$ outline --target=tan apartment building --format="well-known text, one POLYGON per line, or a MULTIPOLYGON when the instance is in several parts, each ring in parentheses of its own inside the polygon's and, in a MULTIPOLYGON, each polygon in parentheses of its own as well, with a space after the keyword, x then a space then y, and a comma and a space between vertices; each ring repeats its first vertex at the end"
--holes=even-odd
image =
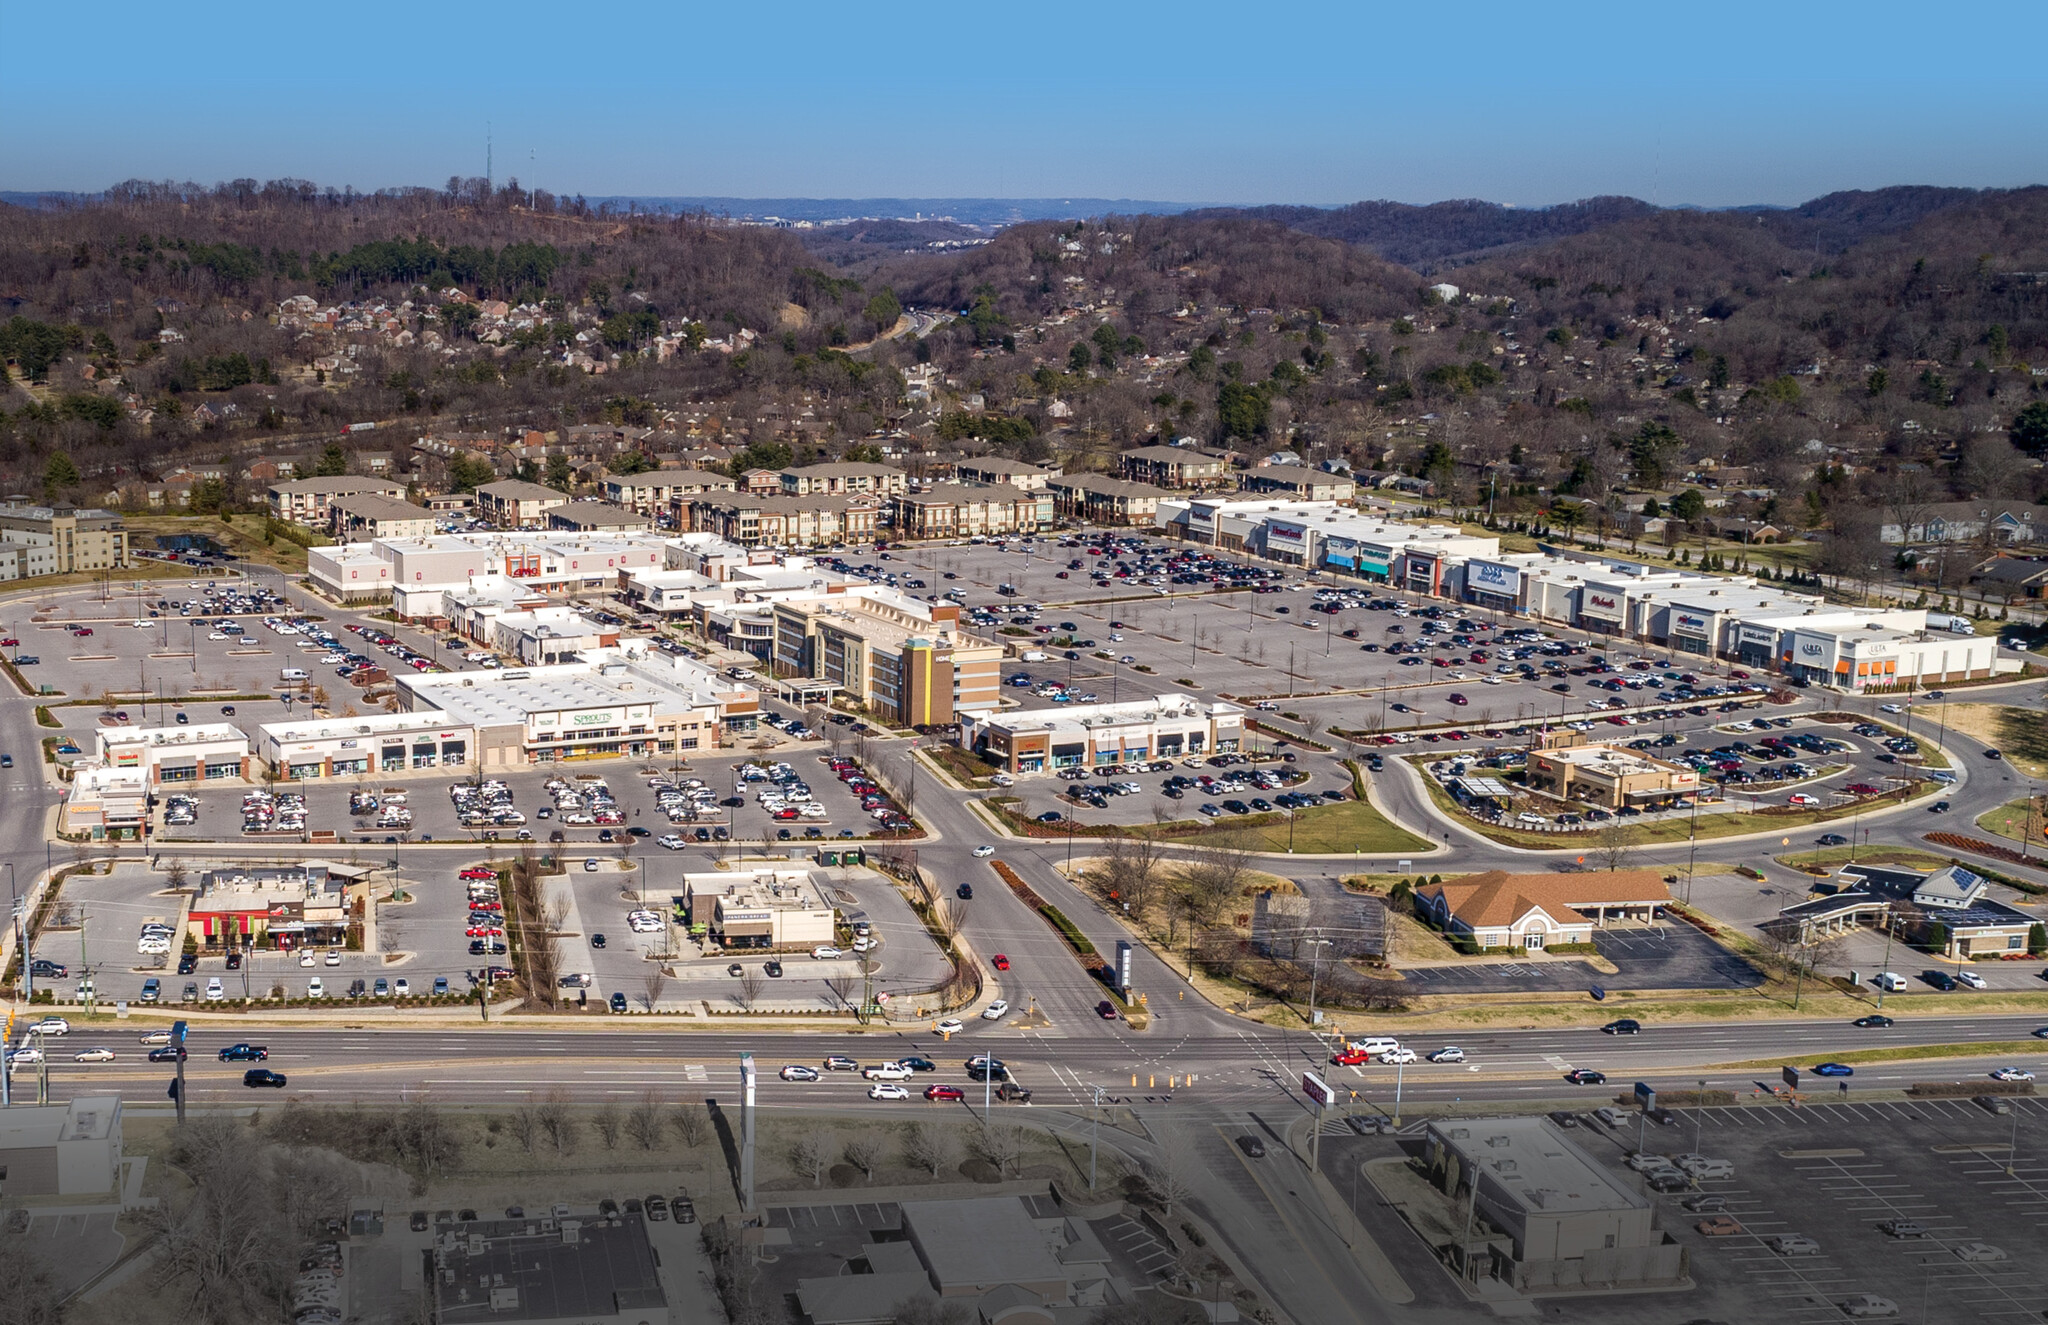
POLYGON ((736 493, 698 496, 679 509, 678 532, 712 532, 724 540, 745 547, 804 547, 873 540, 879 520, 882 500, 872 496, 762 496, 736 493))
POLYGON ((703 494, 735 491, 736 481, 723 475, 694 470, 657 470, 629 476, 607 478, 604 485, 605 500, 645 515, 665 514, 678 504, 687 504, 689 498, 703 494))
POLYGON ((863 589, 818 600, 780 601, 773 606, 774 637, 770 659, 774 675, 821 680, 898 726, 950 725, 967 713, 992 710, 1000 704, 1002 645, 961 632, 956 604, 924 602, 890 590, 863 589))
POLYGON ((1146 484, 1097 475, 1083 474, 1052 479, 1048 486, 1055 502, 1056 513, 1060 519, 1083 523, 1125 526, 1154 524, 1160 500, 1171 495, 1162 489, 1146 484))
POLYGON ((481 486, 477 489, 475 509, 476 517, 499 528, 517 529, 546 527, 548 511, 567 504, 571 499, 568 494, 552 488, 520 480, 504 480, 481 486))
POLYGON ((896 536, 911 539, 930 539, 1034 533, 1052 527, 1055 502, 1050 491, 1029 492, 1008 484, 982 485, 939 483, 922 493, 906 493, 890 498, 890 521, 896 536))
POLYGON ((120 515, 98 508, 78 508, 63 504, 50 506, 11 504, 0 506, 0 543, 16 547, 18 578, 47 574, 122 568, 132 565, 129 537, 120 515))
POLYGON ((364 476, 330 476, 278 481, 269 485, 266 494, 271 514, 276 518, 323 529, 332 526, 332 502, 344 497, 377 496, 392 500, 404 498, 405 485, 389 479, 364 476))
POLYGON ((1544 748, 1529 753, 1526 776, 1529 789, 1564 800, 1577 801, 1613 809, 1628 806, 1643 809, 1664 807, 1699 792, 1699 774, 1694 770, 1630 749, 1584 743, 1582 733, 1560 732, 1547 737, 1544 748))
POLYGON ((1130 480, 1162 487, 1183 489, 1219 485, 1227 482, 1228 466, 1225 457, 1190 447, 1155 445, 1124 451, 1118 457, 1122 476, 1130 480))
POLYGON ((1040 491, 1045 489, 1049 481, 1062 475, 1063 468, 1056 464, 1041 465, 992 457, 959 460, 953 467, 956 480, 967 483, 998 484, 1006 483, 1026 491, 1040 491))
POLYGON ((837 462, 785 469, 776 474, 783 495, 809 495, 813 494, 894 496, 907 490, 907 477, 904 470, 892 466, 863 462, 837 462))
POLYGON ((337 541, 344 544, 387 538, 424 538, 432 536, 436 529, 434 512, 408 502, 375 495, 360 495, 336 499, 330 506, 331 523, 330 532, 337 541))

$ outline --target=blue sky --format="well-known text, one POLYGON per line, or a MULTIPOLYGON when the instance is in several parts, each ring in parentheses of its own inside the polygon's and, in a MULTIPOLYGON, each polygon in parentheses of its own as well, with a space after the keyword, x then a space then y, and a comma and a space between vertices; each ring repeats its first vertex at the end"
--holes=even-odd
POLYGON ((1668 204, 1792 203, 1835 189, 1902 183, 2007 186, 2048 181, 2048 101, 2040 57, 2048 6, 1847 4, 1291 4, 874 5, 617 0, 605 5, 364 0, 345 7, 232 2, 185 8, 105 0, 89 12, 48 5, 11 5, 0 99, 0 189, 95 189, 125 178, 298 177, 367 189, 484 173, 487 120, 497 144, 497 171, 562 193, 663 195, 1120 197, 1234 203, 1481 197, 1525 206, 1621 192, 1668 204))

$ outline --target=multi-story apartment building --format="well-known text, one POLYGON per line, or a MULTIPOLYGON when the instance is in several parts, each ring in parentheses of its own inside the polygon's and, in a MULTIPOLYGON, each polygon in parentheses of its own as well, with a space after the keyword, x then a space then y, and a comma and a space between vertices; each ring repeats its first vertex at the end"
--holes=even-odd
POLYGON ((908 490, 906 472, 893 466, 861 462, 839 462, 784 469, 777 475, 783 495, 808 495, 812 494, 892 496, 908 490))
POLYGON ((1002 645, 961 632, 956 604, 925 602, 886 588, 862 587, 829 598, 785 601, 774 603, 775 637, 770 662, 775 675, 827 681, 846 697, 874 711, 886 721, 903 726, 951 725, 967 714, 993 710, 999 705, 1002 645))
POLYGON ((1055 502, 1051 491, 1027 491, 1008 484, 982 485, 940 483, 921 493, 906 493, 890 498, 891 523, 897 536, 912 539, 949 538, 1034 533, 1052 526, 1055 502))
POLYGON ((724 540, 745 547, 798 547, 873 540, 882 503, 875 497, 818 495, 782 497, 733 494, 706 494, 689 500, 686 519, 678 518, 679 531, 711 532, 724 540))
POLYGON ((330 532, 337 541, 344 544, 386 538, 426 538, 435 533, 435 513, 409 502, 373 495, 337 498, 330 506, 331 519, 330 532))
POLYGON ((374 496, 395 500, 405 496, 405 485, 389 479, 361 476, 333 476, 285 480, 270 484, 266 491, 271 514, 277 518, 324 529, 332 524, 332 503, 343 497, 374 496))
POLYGON ((1227 481, 1228 465, 1226 457, 1189 447, 1154 445, 1122 452, 1118 458, 1123 477, 1131 480, 1168 488, 1192 488, 1217 485, 1227 481))
POLYGON ((0 543, 15 546, 15 576, 6 578, 26 578, 38 575, 122 568, 132 565, 128 533, 120 515, 99 508, 78 508, 63 504, 50 505, 0 504, 0 543))
POLYGON ((731 492, 737 488, 736 481, 723 475, 694 470, 656 470, 633 475, 607 478, 604 486, 605 500, 645 515, 665 514, 678 504, 687 505, 690 498, 708 493, 731 492))
POLYGON ((477 490, 476 517, 499 528, 518 529, 546 527, 548 510, 567 504, 571 499, 568 494, 552 488, 519 480, 506 480, 480 486, 477 490))

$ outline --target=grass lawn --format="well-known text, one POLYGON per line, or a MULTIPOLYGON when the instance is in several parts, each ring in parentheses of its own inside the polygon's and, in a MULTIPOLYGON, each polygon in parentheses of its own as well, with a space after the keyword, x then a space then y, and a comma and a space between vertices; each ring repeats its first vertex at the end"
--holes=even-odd
POLYGON ((1949 726, 2000 750, 2009 764, 2028 777, 2040 778, 2048 775, 2048 724, 2043 724, 2039 711, 2015 706, 1978 703, 1950 703, 1935 707, 1933 711, 1949 726))
POLYGON ((1812 865, 1828 866, 1855 863, 1879 865, 1901 865, 1915 868, 1938 869, 1951 863, 1949 858, 1914 849, 1879 847, 1864 847, 1859 849, 1844 846, 1803 851, 1796 850, 1774 857, 1779 863, 1797 869, 1812 865))
MULTIPOLYGON (((279 538, 267 546, 263 541, 266 517, 262 515, 236 515, 226 524, 217 516, 191 516, 146 514, 124 517, 133 541, 140 543, 140 536, 203 535, 243 559, 269 565, 292 574, 303 574, 307 568, 307 549, 289 539, 279 538)), ((163 567, 162 573, 173 578, 190 578, 190 569, 172 564, 163 567)), ((329 541, 322 537, 315 540, 323 544, 329 541)))
MULTIPOLYGON (((1354 798, 1296 813, 1291 844, 1296 853, 1427 851, 1433 843, 1391 821, 1367 800, 1354 798)), ((1287 852, 1290 843, 1288 822, 1273 820, 1256 831, 1257 850, 1287 852)))
POLYGON ((2024 840, 2030 845, 2048 842, 2041 831, 2045 823, 2037 820, 2032 826, 2033 831, 2028 833, 2030 805, 2026 799, 2009 802, 1978 817, 1976 824, 1977 828, 2016 842, 2024 840))
MULTIPOLYGON (((1768 813, 1702 813, 1697 817, 1698 839, 1704 840, 1755 833, 1776 832, 1791 833, 1804 827, 1851 818, 1857 812, 1854 803, 1840 806, 1805 809, 1786 808, 1768 813)), ((1501 844, 1536 850, 1568 850, 1578 846, 1592 849, 1596 833, 1538 833, 1497 826, 1470 817, 1440 785, 1419 766, 1415 769, 1437 806, 1469 828, 1501 844)), ((1693 816, 1633 822, 1635 846, 1687 841, 1692 834, 1693 816)), ((1918 782, 1907 792, 1907 800, 1924 793, 1933 783, 1918 782)), ((1432 756, 1414 756, 1410 762, 1432 756)))

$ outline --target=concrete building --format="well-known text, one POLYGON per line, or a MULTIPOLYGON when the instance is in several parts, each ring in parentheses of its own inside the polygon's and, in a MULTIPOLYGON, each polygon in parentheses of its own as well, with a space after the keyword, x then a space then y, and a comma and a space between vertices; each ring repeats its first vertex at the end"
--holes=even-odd
POLYGON ((620 637, 616 628, 602 626, 568 607, 550 606, 494 614, 491 624, 491 647, 529 667, 579 661, 581 656, 618 645, 620 637))
POLYGON ((125 568, 133 564, 128 534, 122 516, 99 508, 79 508, 61 504, 45 506, 10 502, 0 506, 0 542, 17 548, 16 579, 42 575, 125 568))
MULTIPOLYGON (((373 930, 375 901, 370 885, 374 867, 313 860, 287 865, 228 865, 200 873, 186 919, 186 929, 208 953, 262 946, 282 950, 343 944, 360 902, 363 923, 373 930)), ((267 987, 253 991, 259 998, 267 993, 267 987)))
POLYGON ((1123 451, 1118 457, 1119 470, 1124 478, 1156 487, 1182 489, 1219 485, 1228 482, 1229 465, 1227 457, 1189 447, 1154 445, 1123 451))
POLYGON ((1838 891, 1787 907, 1764 927, 1806 945, 1860 927, 1889 929, 1901 938, 1937 949, 1945 960, 1960 961, 2027 953, 2029 937, 2041 917, 1991 897, 1989 881, 1956 864, 1929 873, 1853 864, 1840 871, 1847 883, 1838 891))
POLYGON ((895 1308, 906 1299, 931 1297, 966 1310, 962 1319, 994 1325, 1080 1325, 1101 1308, 1135 1301, 1134 1288, 1115 1274, 1115 1260, 1085 1219, 1045 1211, 1051 1203, 1008 1195, 962 1199, 901 1202, 899 1228, 873 1230, 878 1239, 860 1248, 858 1272, 851 1265, 837 1274, 799 1279, 797 1301, 808 1325, 885 1325, 898 1319, 895 1308))
MULTIPOLYGON (((5 1193, 12 1198, 35 1196, 99 1196, 119 1189, 122 1154, 123 1103, 118 1093, 76 1095, 67 1102, 40 1106, 20 1103, 0 1113, 0 1170, 5 1170, 5 1193)), ((16 1089, 20 1090, 26 1074, 17 1072, 16 1089)))
POLYGON ((538 1214, 525 1219, 470 1221, 435 1238, 425 1279, 433 1296, 435 1325, 670 1325, 672 1318, 645 1223, 634 1216, 615 1224, 594 1217, 559 1219, 538 1214))
POLYGON ((139 767, 116 768, 94 762, 76 767, 60 812, 59 831, 68 836, 83 837, 93 841, 134 841, 144 837, 148 816, 149 785, 147 772, 139 767))
POLYGON ((666 542, 653 535, 510 531, 380 540, 349 548, 310 548, 308 576, 321 593, 337 601, 376 601, 387 594, 399 616, 420 620, 447 617, 445 594, 465 592, 476 582, 497 576, 516 581, 526 589, 543 596, 612 588, 620 573, 663 566, 666 542))
POLYGON ((347 544, 371 541, 382 538, 423 538, 432 536, 436 528, 434 512, 408 502, 373 494, 339 497, 330 503, 330 533, 339 543, 347 544))
POLYGON ((686 874, 683 893, 690 927, 726 949, 769 949, 804 951, 835 942, 837 910, 821 886, 806 870, 759 870, 741 873, 686 874))
POLYGON ((1040 710, 988 711, 963 717, 959 742, 1011 774, 1041 773, 1070 768, 1094 768, 1239 750, 1244 735, 1245 709, 1227 701, 1203 701, 1182 693, 1173 692, 1131 701, 1040 710))
POLYGON ((1416 905, 1448 932, 1468 935, 1480 948, 1540 948, 1591 942, 1595 931, 1606 926, 1610 919, 1649 922, 1671 898, 1660 871, 1653 869, 1598 872, 1518 875, 1494 870, 1427 885, 1415 891, 1416 905))
POLYGON ((390 479, 362 476, 326 476, 278 481, 265 489, 270 512, 274 517, 320 529, 330 528, 332 524, 331 504, 341 497, 378 496, 391 500, 401 499, 406 494, 404 485, 390 479))
POLYGON ((930 603, 884 587, 862 586, 825 599, 787 599, 774 603, 775 639, 770 659, 773 675, 822 681, 896 725, 946 725, 999 706, 1002 645, 967 634, 959 628, 959 606, 949 602, 930 603))
POLYGON ((95 734, 99 760, 110 768, 140 770, 146 787, 193 782, 249 778, 252 762, 249 739, 242 729, 230 723, 156 727, 117 726, 100 728, 95 734))
POLYGON ((722 732, 752 732, 759 713, 759 693, 689 659, 606 650, 594 660, 551 666, 404 676, 397 680, 402 701, 423 714, 440 713, 476 732, 476 755, 486 770, 623 756, 682 755, 718 749, 722 732))
POLYGON ((531 529, 546 527, 546 512, 568 504, 571 499, 568 494, 552 488, 520 480, 503 480, 480 486, 476 493, 475 513, 477 518, 501 529, 531 529))
POLYGON ((889 499, 889 522, 897 537, 920 540, 1034 533, 1052 527, 1054 498, 1049 491, 1027 491, 1007 484, 983 485, 941 483, 921 492, 896 494, 889 499))
POLYGON ((1449 1248, 1451 1269, 1472 1283, 1493 1277, 1524 1293, 1643 1288, 1684 1283, 1689 1269, 1685 1250, 1659 1228, 1652 1204, 1542 1117, 1432 1121, 1425 1132, 1425 1157, 1430 1175, 1454 1211, 1471 1210, 1471 1232, 1449 1248))
POLYGON ((1700 776, 1695 770, 1631 749, 1588 743, 1583 733, 1567 730, 1547 734, 1540 747, 1528 754, 1526 776, 1529 789, 1555 798, 1615 809, 1627 806, 1642 810, 1667 808, 1697 794, 1700 776))
POLYGON ((264 724, 258 727, 257 758, 280 777, 299 780, 467 766, 473 756, 477 737, 473 728, 442 711, 416 711, 264 724))

